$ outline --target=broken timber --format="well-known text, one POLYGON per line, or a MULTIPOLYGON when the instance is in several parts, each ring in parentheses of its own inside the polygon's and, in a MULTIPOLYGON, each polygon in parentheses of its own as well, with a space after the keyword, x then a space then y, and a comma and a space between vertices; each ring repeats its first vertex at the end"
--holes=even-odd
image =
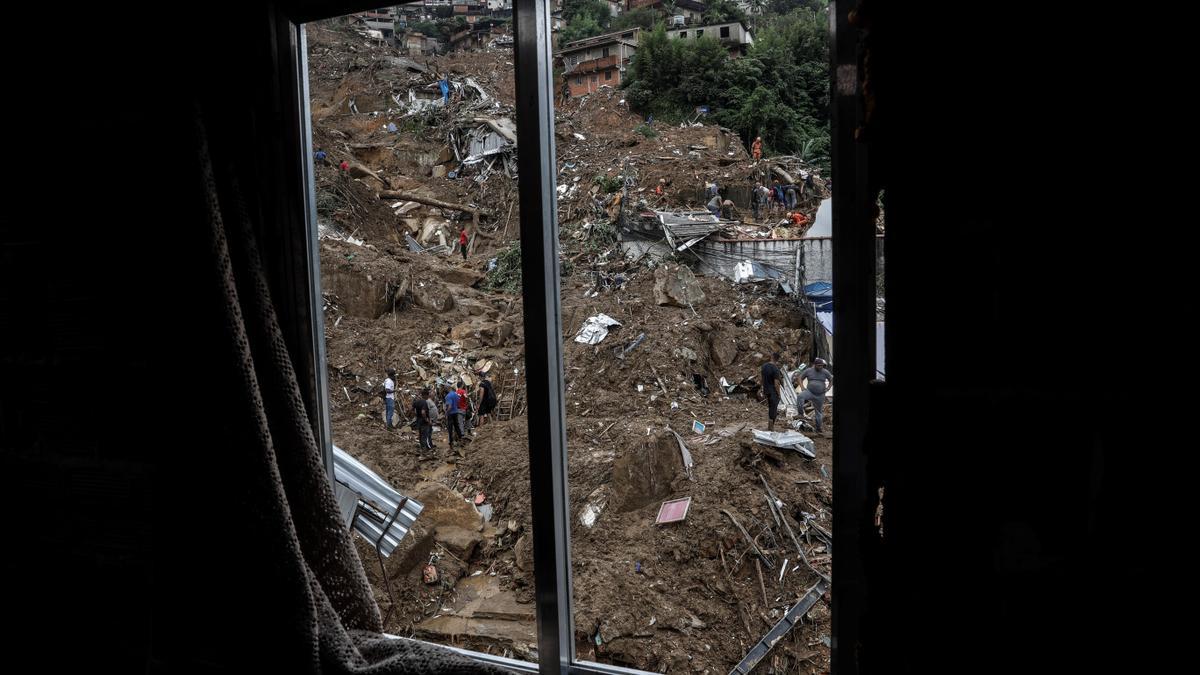
POLYGON ((727 510, 721 508, 721 513, 725 514, 739 530, 751 548, 760 559, 766 564, 768 569, 773 571, 774 565, 762 550, 761 550, 738 520, 727 510))
POLYGON ((477 222, 478 216, 492 217, 492 212, 486 209, 450 203, 416 194, 394 190, 383 190, 378 193, 380 199, 398 199, 415 202, 440 208, 454 210, 471 214, 477 222))
POLYGON ((760 473, 759 476, 768 495, 768 502, 772 510, 773 516, 778 512, 777 519, 782 522, 783 526, 793 543, 803 563, 812 571, 824 580, 829 581, 828 576, 815 569, 809 561, 797 538, 789 524, 786 516, 782 511, 778 509, 777 503, 780 502, 774 492, 766 481, 764 476, 760 473))
POLYGON ((774 647, 786 634, 790 632, 803 615, 807 613, 828 588, 828 580, 820 579, 801 599, 790 608, 782 619, 766 633, 763 637, 729 673, 729 675, 747 675, 774 647))

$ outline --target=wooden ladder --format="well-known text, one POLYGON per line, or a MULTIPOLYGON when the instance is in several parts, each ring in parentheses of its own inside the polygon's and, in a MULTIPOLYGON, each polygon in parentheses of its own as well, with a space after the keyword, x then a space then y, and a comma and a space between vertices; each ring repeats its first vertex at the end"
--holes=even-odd
POLYGON ((496 378, 495 387, 501 391, 496 411, 496 417, 500 420, 509 420, 516 416, 524 413, 526 404, 524 393, 523 378, 522 373, 514 376, 505 372, 496 378), (504 387, 504 382, 509 382, 508 386, 504 387))

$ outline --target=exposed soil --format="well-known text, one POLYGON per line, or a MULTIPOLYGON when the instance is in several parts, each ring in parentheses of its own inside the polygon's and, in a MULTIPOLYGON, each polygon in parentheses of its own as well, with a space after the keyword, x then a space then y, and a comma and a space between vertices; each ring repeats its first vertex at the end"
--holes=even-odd
MULTIPOLYGON (((397 606, 391 601, 374 551, 360 539, 360 552, 390 632, 525 658, 534 658, 528 450, 523 401, 524 344, 520 296, 483 290, 487 258, 517 239, 516 180, 495 172, 484 183, 424 173, 446 148, 439 121, 417 127, 399 111, 387 112, 392 93, 425 76, 383 64, 392 53, 331 21, 308 26, 315 146, 329 152, 328 165, 317 162, 318 194, 347 194, 323 221, 356 241, 323 238, 320 249, 334 443, 427 506, 413 531, 385 564, 397 606), (404 420, 419 388, 487 366, 502 400, 514 400, 512 418, 482 425, 471 442, 451 451, 444 431, 435 432, 436 451, 423 456, 404 420), (376 194, 383 189, 414 191, 447 202, 485 206, 496 215, 482 219, 471 256, 410 252, 404 242, 412 219, 457 217, 426 205, 399 216, 376 194), (398 370, 397 430, 384 429, 379 391, 387 367, 398 370), (379 176, 339 177, 336 166, 345 157, 379 176), (424 567, 431 562, 439 580, 426 584, 424 567), (351 97, 360 113, 345 111, 351 97)), ((661 672, 727 672, 816 580, 772 514, 759 476, 771 484, 812 566, 828 575, 829 555, 813 529, 805 538, 805 512, 823 529, 831 529, 831 438, 815 436, 816 460, 755 444, 748 429, 766 429, 766 406, 751 392, 726 395, 717 383, 754 377, 771 351, 783 351, 785 364, 808 361, 808 337, 795 304, 770 284, 735 284, 719 278, 697 277, 704 299, 688 308, 656 304, 654 269, 610 250, 590 252, 570 236, 571 224, 596 216, 584 200, 562 197, 564 257, 582 260, 562 281, 562 309, 572 534, 573 604, 577 657, 661 672), (586 319, 600 312, 622 322, 595 346, 572 340, 586 319), (655 517, 664 499, 692 498, 685 521, 656 526, 655 517), (753 552, 722 509, 734 515, 772 561, 760 579, 753 552), (689 479, 670 428, 681 435, 695 462, 689 479), (618 357, 617 352, 645 334, 638 346, 618 357), (702 434, 692 431, 693 420, 707 425, 702 434)), ((668 128, 652 140, 632 131, 642 122, 619 104, 619 90, 573 101, 559 116, 559 157, 566 184, 585 183, 579 194, 590 194, 592 171, 619 172, 625 157, 640 167, 635 191, 670 176, 671 187, 662 200, 683 207, 702 181, 747 171, 747 155, 740 142, 711 127, 668 128), (689 155, 687 145, 703 145, 705 136, 722 149, 689 155)), ((829 607, 826 595, 760 665, 758 671, 825 672, 829 669, 829 607)), ((511 51, 491 50, 427 59, 430 70, 474 79, 504 107, 512 104, 511 51)))

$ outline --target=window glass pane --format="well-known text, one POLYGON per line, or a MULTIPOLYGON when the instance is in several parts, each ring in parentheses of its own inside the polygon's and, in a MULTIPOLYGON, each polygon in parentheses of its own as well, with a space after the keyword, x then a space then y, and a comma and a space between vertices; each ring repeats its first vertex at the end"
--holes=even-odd
MULTIPOLYGON (((525 660, 536 660, 521 288, 511 23, 494 17, 485 6, 458 6, 479 19, 471 30, 461 15, 414 14, 409 28, 388 40, 340 17, 307 25, 312 137, 332 429, 333 443, 396 490, 424 505, 410 532, 381 561, 372 540, 354 536, 388 632, 525 660), (409 426, 429 410, 431 423, 409 426)), ((362 506, 358 517, 381 517, 362 506)))
MULTIPOLYGON (((619 87, 559 99, 556 130, 562 283, 561 289, 572 533, 573 612, 577 658, 660 672, 729 672, 831 566, 830 544, 822 538, 832 524, 832 395, 815 396, 835 364, 802 378, 818 355, 832 362, 813 303, 801 290, 806 280, 829 282, 829 236, 806 238, 829 196, 828 13, 799 2, 771 4, 745 21, 763 36, 763 58, 785 58, 779 67, 822 73, 810 87, 737 65, 740 53, 714 41, 670 40, 665 33, 642 30, 619 87), (768 401, 762 396, 763 366, 779 353, 777 417, 769 429, 768 401), (799 411, 797 388, 811 393, 823 412, 821 434, 812 404, 799 411), (755 185, 777 185, 779 198, 755 205, 755 185), (742 528, 766 558, 758 559, 742 528), (709 212, 712 184, 720 196, 709 212), (817 571, 801 562, 797 544, 817 571), (760 474, 778 501, 769 499, 760 474)), ((830 608, 822 599, 775 649, 759 672, 827 672, 830 608)), ((600 27, 637 19, 632 10, 600 27)), ((734 16, 707 22, 711 28, 742 18, 734 16)), ((573 18, 567 30, 587 23, 573 18)))

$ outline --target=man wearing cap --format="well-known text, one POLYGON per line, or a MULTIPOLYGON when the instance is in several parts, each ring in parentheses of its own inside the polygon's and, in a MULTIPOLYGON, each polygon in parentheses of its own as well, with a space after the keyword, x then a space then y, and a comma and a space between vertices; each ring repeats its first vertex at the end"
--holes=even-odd
POLYGON ((773 352, 770 360, 762 365, 762 389, 768 404, 768 431, 773 431, 774 426, 777 415, 780 398, 779 390, 782 374, 777 364, 781 355, 777 352, 773 352))
POLYGON ((386 428, 390 430, 393 429, 393 417, 395 409, 395 381, 396 371, 390 367, 387 371, 387 377, 383 383, 385 406, 385 414, 386 428))
POLYGON ((814 360, 813 366, 805 370, 800 376, 801 384, 805 387, 799 391, 797 404, 799 413, 803 414, 803 406, 806 401, 812 401, 815 413, 814 420, 815 430, 819 433, 823 433, 823 410, 825 402, 825 394, 832 385, 833 375, 831 371, 826 368, 826 363, 821 357, 814 360))

